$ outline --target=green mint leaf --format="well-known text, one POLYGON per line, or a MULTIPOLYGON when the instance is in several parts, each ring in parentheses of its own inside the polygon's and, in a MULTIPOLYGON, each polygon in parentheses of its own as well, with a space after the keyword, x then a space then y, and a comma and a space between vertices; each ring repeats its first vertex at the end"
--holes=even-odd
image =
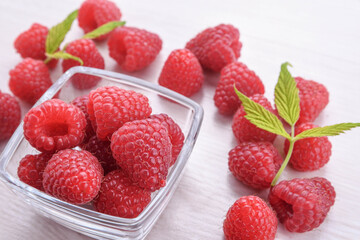
POLYGON ((58 52, 50 54, 46 54, 46 55, 48 58, 63 59, 71 59, 77 61, 82 65, 84 64, 81 58, 77 57, 65 52, 59 51, 58 52))
POLYGON ((75 10, 67 16, 67 18, 62 22, 56 25, 49 30, 46 41, 46 53, 52 54, 53 53, 59 48, 65 37, 67 33, 70 29, 73 22, 77 17, 78 13, 78 10, 75 10))
POLYGON ((287 62, 281 65, 281 69, 279 77, 275 89, 275 102, 279 115, 288 123, 293 126, 297 121, 299 117, 300 109, 299 102, 300 104, 299 92, 296 86, 296 83, 294 79, 291 75, 287 68, 288 65, 292 65, 287 62))
POLYGON ((360 123, 341 123, 339 124, 338 124, 322 127, 313 128, 302 132, 295 137, 296 141, 297 140, 310 137, 316 137, 331 136, 335 136, 345 132, 346 131, 356 127, 360 127, 360 123))
POLYGON ((110 32, 116 28, 120 26, 121 26, 125 25, 125 21, 111 21, 113 22, 109 22, 88 33, 81 38, 86 39, 93 39, 105 34, 109 33, 110 32))
POLYGON ((272 113, 259 104, 253 101, 236 89, 235 84, 234 87, 236 93, 241 101, 243 106, 246 113, 245 118, 258 127, 267 131, 283 136, 288 139, 290 139, 289 135, 285 130, 280 120, 272 113))

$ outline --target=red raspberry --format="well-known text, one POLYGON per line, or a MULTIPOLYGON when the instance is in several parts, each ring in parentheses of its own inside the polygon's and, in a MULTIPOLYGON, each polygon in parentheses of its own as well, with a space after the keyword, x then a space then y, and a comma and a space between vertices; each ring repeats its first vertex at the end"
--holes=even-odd
MULTIPOLYGON (((293 168, 299 171, 309 171, 316 170, 322 167, 329 161, 331 154, 331 150, 332 146, 330 140, 329 142, 328 137, 316 137, 312 138, 307 138, 299 140, 295 142, 293 152, 289 161, 293 168)), ((306 130, 311 129, 318 126, 311 123, 304 123, 295 128, 295 136, 306 130)), ((284 151, 287 154, 289 147, 289 142, 285 140, 284 151)))
POLYGON ((239 41, 239 30, 232 25, 220 24, 218 26, 206 29, 200 33, 186 44, 186 48, 193 52, 203 67, 215 71, 219 71, 225 66, 230 63, 235 62, 240 56, 240 52, 242 45, 239 41))
POLYGON ((313 122, 327 105, 329 101, 329 93, 325 87, 325 86, 321 84, 311 80, 305 80, 300 77, 296 77, 295 79, 297 83, 297 88, 299 89, 300 105, 300 115, 299 119, 296 124, 299 124, 309 122, 313 122))
POLYGON ((84 204, 93 200, 100 190, 101 182, 103 175, 103 170, 98 160, 90 153, 84 150, 80 151, 69 149, 62 150, 55 154, 53 156, 48 163, 43 174, 43 185, 45 192, 61 200, 74 204, 84 204))
POLYGON ((199 91, 203 83, 204 77, 201 66, 197 59, 193 53, 187 49, 179 49, 171 52, 164 65, 161 74, 159 78, 159 84, 177 92, 184 95, 188 97, 199 91))
POLYGON ((94 200, 93 205, 96 210, 103 213, 115 216, 126 218, 134 218, 138 216, 149 203, 151 200, 151 192, 145 190, 134 184, 126 174, 121 170, 116 170, 111 172, 105 176, 101 185, 100 193, 94 200))
MULTIPOLYGON (((104 69, 105 65, 104 60, 93 41, 89 39, 79 39, 70 43, 66 48, 66 52, 72 55, 80 58, 84 62, 83 66, 91 67, 100 69, 104 69)), ((87 89, 95 86, 101 79, 100 77, 83 74, 75 74, 71 79, 74 86, 79 89, 87 89)), ((67 60, 63 60, 62 64, 63 72, 65 72, 72 67, 81 65, 78 61, 69 59, 67 60)))
POLYGON ((105 175, 106 174, 114 170, 119 169, 119 167, 112 155, 112 154, 109 141, 102 141, 97 138, 95 134, 89 140, 83 147, 83 149, 88 151, 96 157, 101 164, 104 170, 105 175))
POLYGON ((262 199, 256 196, 245 196, 238 199, 231 207, 228 211, 223 225, 223 229, 225 236, 225 240, 256 240, 271 240, 275 239, 277 228, 278 221, 277 221, 275 213, 271 209, 262 199))
POLYGON ((36 107, 31 109, 26 115, 24 119, 24 135, 31 145, 42 152, 55 152, 55 151, 74 147, 78 145, 83 141, 86 125, 86 121, 84 113, 78 108, 73 105, 64 102, 58 99, 53 99, 47 101, 36 107))
POLYGON ((42 153, 37 155, 32 155, 30 154, 21 159, 17 172, 19 179, 25 183, 39 190, 43 191, 44 189, 42 183, 44 170, 48 162, 52 156, 52 154, 46 153, 42 153))
POLYGON ((241 104, 241 102, 236 94, 234 90, 234 83, 238 90, 244 94, 249 97, 255 94, 264 94, 264 86, 262 82, 259 77, 244 64, 239 62, 234 62, 224 67, 221 72, 220 80, 216 88, 214 98, 215 104, 221 114, 225 114, 227 115, 234 114, 241 104))
POLYGON ((126 123, 112 135, 111 144, 111 148, 113 155, 117 162, 134 183, 143 188, 152 191, 159 189, 166 185, 166 179, 171 160, 171 149, 172 147, 168 132, 165 126, 161 124, 158 120, 148 119, 138 120, 126 123))
MULTIPOLYGON (((276 134, 271 133, 257 127, 253 124, 248 121, 245 117, 246 114, 243 106, 241 106, 234 115, 233 120, 232 129, 235 136, 238 140, 240 142, 258 141, 273 142, 276 137, 276 134)), ((271 104, 264 96, 259 94, 254 95, 249 98, 261 105, 272 113, 276 114, 275 110, 272 108, 271 104)))
POLYGON ((324 178, 317 177, 309 179, 303 178, 304 179, 297 178, 287 181, 286 180, 282 181, 272 188, 269 194, 269 201, 271 205, 276 212, 280 222, 284 224, 287 230, 291 232, 306 232, 318 227, 324 220, 330 208, 334 203, 336 194, 334 189, 330 182, 324 178))
MULTIPOLYGON (((83 29, 85 33, 91 32, 102 25, 112 21, 119 21, 121 17, 121 13, 119 9, 114 2, 106 0, 85 0, 79 9, 78 18, 79 26, 83 29)), ((98 40, 103 40, 107 38, 109 34, 105 34, 95 39, 98 40)))
MULTIPOLYGON (((34 23, 28 30, 20 34, 16 39, 14 43, 15 48, 22 58, 32 58, 38 60, 46 60, 45 49, 46 40, 48 33, 48 29, 47 27, 37 23, 34 23)), ((50 68, 54 68, 57 64, 58 60, 53 59, 46 65, 50 68)))
POLYGON ((13 69, 9 72, 10 75, 9 86, 14 95, 26 102, 32 105, 41 97, 52 84, 48 68, 46 66, 42 61, 36 60, 30 58, 26 58, 13 69))
POLYGON ((149 119, 154 119, 160 121, 162 125, 164 125, 166 128, 169 134, 170 139, 172 144, 172 159, 170 163, 170 167, 171 166, 175 163, 184 143, 184 135, 180 127, 177 123, 175 123, 173 119, 166 114, 162 113, 163 114, 156 114, 150 115, 149 119))
POLYGON ((110 57, 117 61, 123 70, 131 72, 143 69, 153 62, 156 57, 160 51, 162 47, 162 41, 158 35, 144 30, 132 27, 119 27, 113 31, 109 38, 108 43, 110 57))
POLYGON ((139 93, 129 90, 121 89, 114 86, 102 87, 90 92, 89 96, 88 111, 93 126, 96 131, 97 137, 101 140, 109 140, 112 134, 126 122, 135 120, 144 119, 150 115, 152 110, 147 97, 139 93))
POLYGON ((89 100, 88 94, 83 96, 80 96, 74 99, 71 103, 73 105, 77 107, 84 113, 86 120, 86 125, 85 136, 83 142, 83 143, 87 143, 91 137, 95 135, 95 131, 93 129, 91 122, 90 117, 88 113, 87 107, 89 100))
POLYGON ((20 106, 16 98, 6 93, 2 93, 0 90, 0 141, 7 139, 11 136, 18 126, 20 122, 21 118, 21 111, 20 106))
POLYGON ((254 188, 269 188, 273 179, 278 171, 283 161, 280 155, 275 147, 271 143, 267 142, 245 142, 241 143, 229 152, 229 169, 237 179, 246 184, 254 188))

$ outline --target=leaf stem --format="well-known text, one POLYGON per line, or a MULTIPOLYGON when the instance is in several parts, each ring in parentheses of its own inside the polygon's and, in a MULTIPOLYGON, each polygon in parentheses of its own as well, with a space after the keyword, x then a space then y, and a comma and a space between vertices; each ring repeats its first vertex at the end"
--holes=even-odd
POLYGON ((287 165, 289 161, 293 151, 294 145, 297 139, 296 140, 294 136, 295 134, 295 129, 293 124, 291 127, 291 138, 289 140, 290 144, 289 145, 289 149, 285 159, 277 173, 274 178, 271 184, 272 187, 275 186, 278 180, 281 175, 281 174, 287 165))
POLYGON ((48 56, 47 57, 44 61, 45 64, 49 63, 52 59, 52 57, 48 56))

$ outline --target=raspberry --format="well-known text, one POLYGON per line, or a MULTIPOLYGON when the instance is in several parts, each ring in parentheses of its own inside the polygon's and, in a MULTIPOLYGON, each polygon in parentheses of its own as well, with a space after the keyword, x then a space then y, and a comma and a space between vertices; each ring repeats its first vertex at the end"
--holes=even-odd
POLYGON ((84 113, 86 120, 86 125, 85 134, 84 138, 83 143, 87 143, 92 136, 95 135, 95 131, 93 129, 91 122, 90 117, 88 113, 87 107, 89 100, 88 94, 83 96, 80 96, 74 99, 71 103, 73 105, 77 107, 84 113))
MULTIPOLYGON (((79 26, 83 29, 85 33, 91 32, 100 26, 107 23, 111 21, 116 21, 120 20, 121 16, 120 9, 116 5, 116 4, 111 1, 105 0, 85 0, 79 9, 78 18, 79 26)), ((109 34, 105 34, 95 39, 98 40, 103 40, 107 38, 109 34)))
POLYGON ((272 144, 268 142, 245 142, 241 143, 229 152, 229 169, 237 179, 246 184, 254 188, 269 188, 273 179, 278 171, 282 163, 282 159, 276 148, 272 144))
POLYGON ((263 240, 271 240, 275 239, 277 228, 277 224, 278 224, 275 213, 271 209, 262 199, 256 196, 245 196, 238 199, 230 208, 227 213, 226 218, 223 225, 223 229, 225 236, 225 240, 256 240, 254 239, 263 240))
POLYGON ((230 63, 235 62, 240 56, 240 52, 242 45, 239 41, 239 30, 232 25, 220 24, 218 26, 206 29, 200 33, 186 44, 186 48, 193 52, 198 59, 200 63, 204 68, 209 69, 215 71, 219 71, 225 66, 230 63))
POLYGON ((299 124, 309 122, 313 122, 327 105, 329 101, 329 93, 325 87, 325 86, 321 84, 311 80, 305 80, 300 77, 296 77, 295 79, 297 83, 297 88, 299 89, 300 105, 300 115, 299 119, 296 124, 299 124))
POLYGON ((84 150, 80 151, 69 149, 62 150, 55 154, 53 156, 49 161, 43 173, 43 185, 45 192, 61 200, 74 204, 84 204, 93 200, 100 190, 101 181, 103 177, 103 170, 97 159, 90 153, 84 150))
POLYGON ((179 49, 171 52, 164 65, 159 78, 159 84, 177 92, 184 95, 188 97, 199 91, 203 83, 204 77, 201 66, 194 54, 190 51, 186 49, 179 49))
MULTIPOLYGON (((328 139, 328 137, 315 137, 313 138, 307 138, 296 141, 294 145, 293 151, 291 157, 289 161, 293 168, 300 171, 309 171, 316 170, 322 167, 329 161, 331 154, 331 143, 328 139)), ((311 123, 304 123, 296 127, 295 132, 295 136, 306 130, 311 129, 318 126, 311 123)), ((285 140, 284 151, 287 154, 289 147, 289 142, 285 140)))
POLYGON ((30 155, 32 154, 27 155, 23 158, 21 160, 18 167, 17 173, 20 180, 29 185, 42 191, 44 190, 42 183, 44 170, 48 162, 52 156, 52 154, 46 153, 40 153, 42 154, 34 155, 30 155))
POLYGON ((184 143, 184 135, 181 129, 177 123, 175 123, 173 119, 166 114, 162 113, 163 114, 156 114, 150 115, 149 119, 154 119, 160 121, 162 125, 164 125, 166 128, 168 132, 172 145, 172 159, 170 163, 170 167, 171 166, 175 163, 184 143))
POLYGON ((105 176, 101 185, 100 193, 94 200, 93 205, 96 210, 103 213, 115 216, 126 218, 134 218, 138 216, 149 203, 151 200, 151 192, 143 189, 133 183, 125 173, 121 170, 116 170, 111 172, 105 176))
POLYGON ((42 152, 55 152, 55 151, 74 147, 78 145, 83 141, 86 124, 85 114, 78 108, 73 105, 64 102, 58 99, 53 99, 47 101, 36 107, 31 109, 26 115, 24 119, 24 135, 31 145, 42 152))
MULTIPOLYGON (((20 34, 16 39, 14 43, 15 48, 22 58, 30 58, 38 60, 46 60, 45 50, 45 46, 46 40, 48 33, 48 29, 47 27, 37 23, 34 23, 28 30, 20 34)), ((46 65, 50 68, 54 68, 57 64, 58 60, 53 59, 46 65)))
POLYGON ((139 93, 137 93, 131 90, 126 90, 113 86, 109 87, 102 87, 90 92, 89 96, 88 111, 93 126, 96 131, 97 137, 101 140, 109 140, 112 134, 126 122, 135 120, 144 119, 150 115, 152 110, 147 97, 139 93))
POLYGON ((9 86, 14 95, 26 102, 32 105, 41 97, 52 84, 48 68, 46 66, 42 61, 36 60, 30 58, 26 58, 13 69, 9 72, 10 75, 9 86))
MULTIPOLYGON (((95 68, 104 69, 105 65, 104 60, 93 41, 89 39, 79 39, 70 43, 66 48, 66 52, 72 55, 80 58, 84 62, 83 66, 86 66, 95 68)), ((87 89, 95 86, 101 79, 100 77, 83 74, 76 74, 71 77, 72 84, 79 89, 87 89)), ((67 60, 63 60, 62 64, 63 72, 65 72, 72 67, 81 65, 78 61, 69 59, 67 60)))
MULTIPOLYGON (((238 140, 240 142, 258 141, 273 142, 276 137, 276 134, 271 133, 257 127, 253 124, 248 121, 245 117, 246 114, 243 106, 241 106, 235 114, 233 118, 232 129, 235 136, 238 140)), ((272 107, 270 102, 262 95, 258 94, 255 94, 249 98, 261 105, 272 113, 276 114, 275 110, 272 107)))
POLYGON ((91 137, 87 143, 83 146, 83 149, 88 151, 96 157, 101 164, 104 170, 105 175, 106 174, 114 170, 119 169, 119 167, 117 164, 115 159, 113 158, 110 146, 110 142, 108 141, 102 141, 98 139, 96 135, 91 137))
POLYGON ((6 93, 2 93, 0 90, 0 141, 7 139, 11 136, 18 126, 20 122, 21 118, 21 111, 20 106, 16 98, 6 93))
POLYGON ((284 224, 287 230, 291 232, 306 232, 318 227, 324 220, 331 207, 334 203, 336 194, 334 189, 330 182, 324 178, 317 177, 309 179, 303 178, 304 179, 297 178, 287 181, 286 180, 282 181, 272 188, 269 194, 269 201, 271 205, 276 212, 280 222, 284 224))
POLYGON ((171 160, 171 149, 172 147, 168 132, 165 126, 161 124, 158 120, 150 119, 145 119, 126 123, 112 135, 111 144, 111 148, 114 157, 120 166, 135 184, 147 190, 154 191, 166 185, 166 179, 171 160))
POLYGON ((236 94, 234 90, 234 83, 238 90, 244 94, 249 97, 255 94, 264 94, 264 86, 262 82, 259 77, 244 64, 239 62, 235 62, 227 65, 221 70, 220 80, 216 88, 214 99, 215 104, 221 114, 229 115, 234 113, 238 109, 241 104, 241 102, 236 94))
POLYGON ((152 63, 160 51, 162 47, 162 41, 158 35, 144 30, 132 27, 119 27, 113 31, 109 38, 108 43, 110 57, 111 57, 120 65, 123 70, 131 72, 143 69, 147 66, 152 63))

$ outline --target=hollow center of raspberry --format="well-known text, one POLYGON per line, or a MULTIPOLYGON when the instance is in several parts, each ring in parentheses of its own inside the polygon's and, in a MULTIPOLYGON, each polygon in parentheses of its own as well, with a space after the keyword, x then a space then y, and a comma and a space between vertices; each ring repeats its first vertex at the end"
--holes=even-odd
POLYGON ((125 44, 125 43, 122 39, 121 41, 117 46, 116 52, 117 56, 117 62, 120 64, 126 61, 125 60, 127 54, 127 50, 125 44))
POLYGON ((284 210, 285 215, 286 213, 286 218, 289 219, 291 219, 293 216, 293 209, 292 205, 286 202, 287 201, 282 201, 282 206, 284 210))
POLYGON ((46 135, 51 137, 56 136, 63 136, 68 134, 68 125, 64 123, 60 123, 52 122, 53 123, 49 123, 44 126, 44 130, 46 135))

